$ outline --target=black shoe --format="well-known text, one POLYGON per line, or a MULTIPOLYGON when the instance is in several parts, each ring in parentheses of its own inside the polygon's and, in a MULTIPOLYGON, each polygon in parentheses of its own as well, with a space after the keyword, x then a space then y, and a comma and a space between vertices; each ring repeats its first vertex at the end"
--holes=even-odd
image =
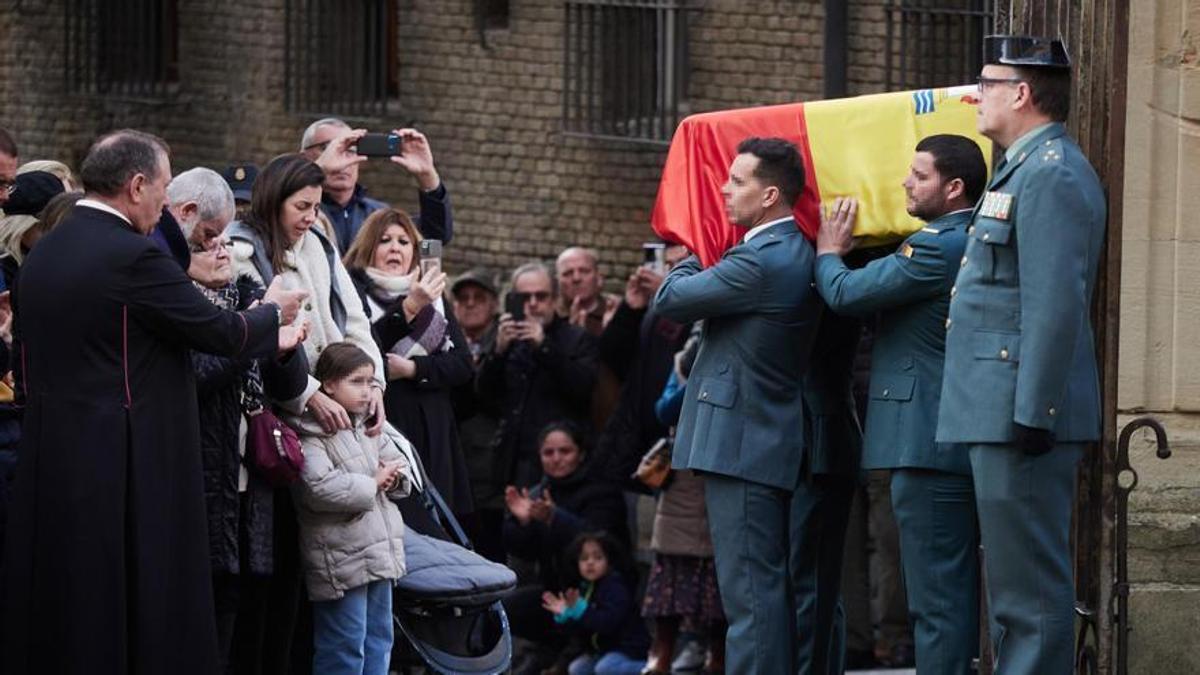
POLYGON ((915 667, 915 651, 913 645, 900 644, 892 647, 888 657, 884 663, 891 668, 911 668, 915 667))
POLYGON ((868 670, 873 669, 879 665, 875 658, 872 650, 860 650, 848 649, 845 654, 845 670, 868 670))

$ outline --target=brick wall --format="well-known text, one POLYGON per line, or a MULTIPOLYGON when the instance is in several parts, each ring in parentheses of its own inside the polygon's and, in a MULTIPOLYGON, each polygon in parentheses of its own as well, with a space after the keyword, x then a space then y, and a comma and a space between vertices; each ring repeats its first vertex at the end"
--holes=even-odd
MULTIPOLYGON (((666 147, 564 136, 560 132, 564 12, 561 0, 510 0, 509 28, 489 31, 482 46, 471 0, 398 0, 401 94, 390 119, 350 120, 377 130, 412 123, 428 135, 455 206, 457 237, 446 253, 450 267, 481 263, 501 270, 533 257, 550 258, 567 245, 582 244, 599 248, 610 285, 615 286, 640 259, 639 243, 651 235, 647 224, 666 147)), ((283 0, 220 0, 180 3, 180 78, 176 89, 161 102, 140 102, 65 96, 61 84, 63 37, 61 0, 0 2, 0 124, 17 134, 25 158, 56 157, 77 165, 89 142, 99 131, 129 125, 161 134, 171 144, 175 171, 198 165, 218 167, 234 161, 265 162, 277 153, 296 150, 301 131, 312 120, 283 110, 283 0)), ((756 2, 709 0, 691 15, 689 111, 699 111, 813 99, 822 91, 822 4, 819 0, 756 2)), ((858 0, 850 6, 849 79, 851 94, 883 88, 884 0, 858 0)), ((362 180, 374 195, 412 209, 415 205, 414 185, 397 168, 375 159, 364 167, 362 180)))

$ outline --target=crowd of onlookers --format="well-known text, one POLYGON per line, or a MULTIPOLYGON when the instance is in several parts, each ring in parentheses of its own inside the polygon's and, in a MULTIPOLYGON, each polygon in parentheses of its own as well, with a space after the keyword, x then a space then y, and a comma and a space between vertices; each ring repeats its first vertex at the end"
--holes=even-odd
MULTIPOLYGON (((236 313, 278 297, 277 288, 303 292, 295 312, 304 338, 291 358, 243 359, 192 351, 215 621, 224 672, 341 672, 347 665, 332 660, 347 602, 373 603, 404 567, 388 543, 401 538, 390 522, 419 531, 433 528, 428 511, 400 497, 415 480, 432 482, 482 555, 516 569, 520 584, 504 603, 518 644, 515 672, 669 672, 673 667, 722 672, 725 627, 713 563, 702 481, 688 471, 667 472, 660 439, 670 438, 698 342, 699 326, 681 325, 656 314, 651 302, 669 267, 687 255, 681 246, 663 245, 661 258, 631 271, 620 295, 607 294, 596 251, 570 246, 553 261, 525 263, 508 272, 473 268, 451 277, 421 250, 426 239, 453 248, 454 224, 450 200, 425 136, 412 129, 395 130, 403 151, 392 159, 416 184, 418 211, 413 215, 373 198, 359 181, 358 131, 331 117, 308 126, 295 153, 281 155, 264 164, 191 169, 169 178, 161 220, 150 234, 214 306, 236 313), (247 461, 247 446, 260 410, 271 410, 302 436, 307 463, 301 489, 282 487, 247 461), (637 557, 637 495, 657 495, 648 556, 637 557), (343 512, 376 513, 359 529, 345 527, 343 512), (395 449, 409 443, 419 457, 423 478, 395 449), (343 603, 331 615, 327 601, 343 603)), ((89 190, 66 165, 52 160, 20 163, 14 138, 0 129, 0 265, 5 289, 14 289, 23 260, 89 190)), ((16 463, 22 418, 21 360, 14 354, 0 392, 0 490, 7 490, 16 463)), ((390 619, 384 640, 369 625, 358 668, 367 673, 392 646, 390 619)), ((11 295, 0 295, 0 334, 5 355, 13 341, 11 295)))

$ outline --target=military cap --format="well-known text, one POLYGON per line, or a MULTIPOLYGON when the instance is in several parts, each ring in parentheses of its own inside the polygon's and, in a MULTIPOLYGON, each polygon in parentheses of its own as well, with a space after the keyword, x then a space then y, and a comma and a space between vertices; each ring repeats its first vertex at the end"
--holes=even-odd
POLYGON ((36 217, 52 198, 65 191, 63 183, 56 175, 43 171, 31 171, 15 176, 15 190, 1 209, 5 215, 27 215, 36 217))
POLYGON ((254 164, 235 164, 224 169, 221 174, 229 185, 233 192, 235 200, 251 201, 252 187, 259 171, 254 164))
POLYGON ((1070 68, 1070 60, 1065 47, 1061 40, 1050 38, 1032 36, 993 35, 984 37, 984 65, 1000 65, 1028 67, 1070 68))
POLYGON ((456 294, 462 286, 469 284, 475 284, 483 288, 494 295, 498 295, 497 288, 492 277, 482 269, 475 268, 466 271, 454 278, 450 288, 452 294, 456 294))

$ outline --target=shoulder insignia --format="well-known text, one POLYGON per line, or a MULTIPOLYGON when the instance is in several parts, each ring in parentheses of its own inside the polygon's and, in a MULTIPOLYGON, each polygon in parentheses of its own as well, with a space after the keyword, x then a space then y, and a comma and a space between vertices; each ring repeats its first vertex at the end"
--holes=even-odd
POLYGON ((1047 150, 1042 156, 1042 162, 1055 161, 1061 159, 1062 155, 1055 149, 1052 148, 1047 150))
POLYGON ((898 253, 903 256, 907 258, 911 258, 914 252, 914 247, 906 241, 901 247, 898 253))

